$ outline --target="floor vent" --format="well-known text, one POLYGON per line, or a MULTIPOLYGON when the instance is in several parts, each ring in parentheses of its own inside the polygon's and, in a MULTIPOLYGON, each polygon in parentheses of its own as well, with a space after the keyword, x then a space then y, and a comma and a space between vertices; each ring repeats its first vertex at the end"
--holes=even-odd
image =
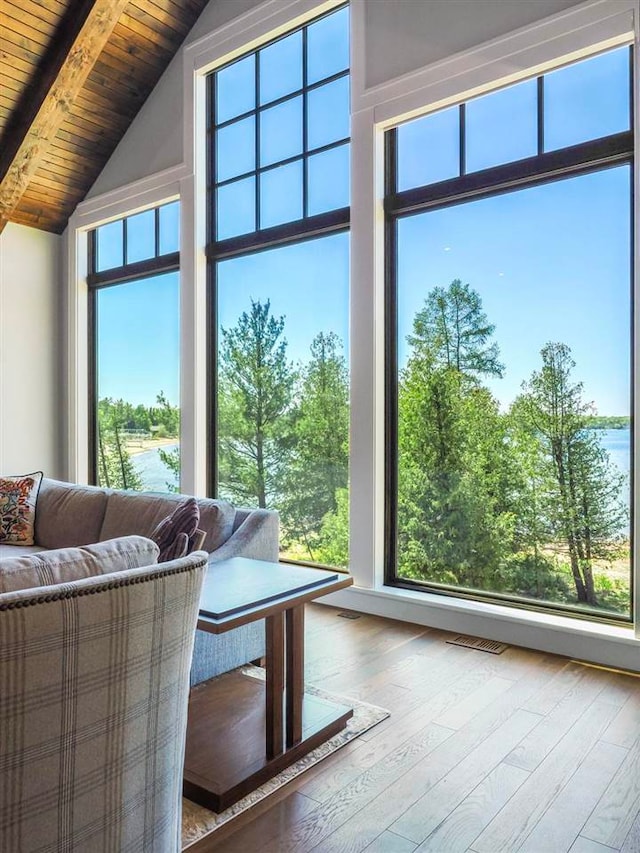
POLYGON ((344 611, 337 614, 340 617, 352 620, 360 619, 361 614, 355 612, 349 611, 344 611))
POLYGON ((468 636, 460 635, 453 639, 445 641, 448 643, 493 654, 500 654, 510 647, 506 644, 484 639, 468 636))

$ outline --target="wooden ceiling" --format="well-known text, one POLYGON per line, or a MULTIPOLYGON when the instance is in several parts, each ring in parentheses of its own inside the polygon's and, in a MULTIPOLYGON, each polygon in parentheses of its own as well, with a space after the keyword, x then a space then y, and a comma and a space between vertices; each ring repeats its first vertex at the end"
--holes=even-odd
POLYGON ((0 0, 0 233, 7 221, 61 234, 74 208, 85 196, 204 7, 209 0, 0 0))

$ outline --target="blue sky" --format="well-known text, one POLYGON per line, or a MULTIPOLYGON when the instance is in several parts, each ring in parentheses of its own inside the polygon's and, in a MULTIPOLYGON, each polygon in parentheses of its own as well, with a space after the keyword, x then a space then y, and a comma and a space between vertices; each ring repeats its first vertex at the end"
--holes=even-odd
MULTIPOLYGON (((399 349, 401 366, 407 358, 405 338, 429 291, 459 278, 479 292, 507 368, 504 379, 489 382, 504 408, 513 400, 523 382, 540 364, 539 349, 550 340, 569 343, 577 364, 575 375, 602 414, 626 414, 629 408, 630 306, 630 169, 624 166, 402 219, 399 224, 399 349)), ((253 300, 270 301, 274 316, 285 315, 289 357, 296 362, 307 358, 311 341, 319 331, 338 333, 348 350, 349 239, 346 233, 221 262, 218 271, 219 325, 229 329, 253 300)), ((99 394, 151 405, 160 389, 176 404, 179 399, 179 333, 178 274, 174 274, 113 287, 99 293, 99 394)), ((628 125, 627 47, 545 76, 545 146, 548 150, 625 129, 628 125)), ((468 103, 467 108, 467 169, 481 168, 536 153, 535 82, 529 81, 468 103)), ((455 176, 459 167, 457 112, 455 108, 406 124, 399 130, 400 189, 455 176)), ((344 13, 337 13, 309 29, 309 39, 318 41, 310 74, 317 79, 344 67, 345 41, 335 35, 344 31, 344 13)), ((317 162, 324 169, 311 178, 312 202, 325 209, 345 204, 348 169, 345 147, 317 162)), ((264 65, 271 68, 262 102, 283 93, 279 75, 299 63, 300 39, 289 37, 264 50, 264 65)), ((239 114, 232 98, 235 85, 241 109, 252 109, 253 67, 244 60, 219 73, 226 87, 223 121, 239 114)), ((288 180, 261 199, 277 222, 300 213, 299 187, 288 180)), ((144 255, 142 245, 148 236, 145 214, 131 220, 130 261, 144 255)), ((290 121, 298 153, 301 133, 300 105, 296 101, 277 124, 282 139, 291 138, 286 123, 290 121)), ((167 247, 177 245, 177 204, 164 213, 163 232, 167 247)), ((317 145, 344 136, 344 122, 321 121, 317 145)), ((320 118, 346 108, 342 83, 321 107, 320 118)), ((244 151, 235 143, 226 153, 229 176, 243 171, 236 159, 244 151)), ((116 223, 99 230, 107 254, 119 232, 116 223)), ((229 233, 240 233, 228 215, 229 233)), ((288 92, 300 83, 294 73, 288 92)), ((301 185, 301 168, 294 182, 301 185)))
POLYGON ((431 288, 446 286, 457 277, 480 293, 488 320, 496 325, 495 337, 506 369, 504 378, 487 382, 505 408, 520 391, 520 385, 540 364, 539 351, 549 341, 563 341, 571 347, 576 366, 574 379, 584 381, 586 399, 594 401, 600 414, 627 414, 629 410, 630 308, 630 167, 621 167, 406 218, 399 223, 398 272, 399 361, 404 364, 407 356, 406 335, 411 332, 413 319, 431 288))
POLYGON ((134 404, 154 405, 158 392, 163 391, 171 403, 179 404, 179 273, 171 273, 109 287, 99 291, 97 303, 98 319, 98 397, 121 398, 134 404))

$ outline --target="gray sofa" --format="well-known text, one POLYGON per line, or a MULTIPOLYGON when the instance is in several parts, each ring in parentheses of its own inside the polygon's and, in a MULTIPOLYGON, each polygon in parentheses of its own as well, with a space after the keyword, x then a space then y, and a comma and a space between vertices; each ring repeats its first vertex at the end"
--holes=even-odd
MULTIPOLYGON (((45 550, 90 544, 128 535, 148 536, 162 519, 168 515, 185 496, 181 495, 123 491, 76 485, 44 478, 36 501, 35 546, 0 545, 0 559, 45 550)), ((234 508, 229 502, 210 499, 199 499, 200 519, 199 527, 207 533, 202 548, 208 552, 210 566, 229 557, 242 556, 269 561, 278 561, 279 522, 277 513, 269 510, 234 508)), ((191 678, 192 685, 261 657, 264 653, 264 623, 256 622, 218 636, 200 631, 196 632, 191 678)))

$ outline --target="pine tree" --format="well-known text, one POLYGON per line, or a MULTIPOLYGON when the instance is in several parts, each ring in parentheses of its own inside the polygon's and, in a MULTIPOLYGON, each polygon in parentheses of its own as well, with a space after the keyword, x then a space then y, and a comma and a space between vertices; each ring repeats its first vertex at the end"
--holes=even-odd
POLYGON ((539 438, 552 471, 555 488, 554 510, 551 522, 555 536, 565 542, 569 553, 571 571, 578 602, 592 606, 598 605, 593 576, 593 559, 609 555, 618 547, 619 532, 626 515, 620 496, 624 478, 615 471, 596 433, 587 429, 588 419, 593 413, 592 407, 583 400, 583 385, 572 380, 572 372, 575 367, 570 348, 562 343, 548 343, 541 351, 543 365, 541 370, 532 374, 515 406, 522 425, 539 438))
MULTIPOLYGON (((326 558, 319 552, 319 537, 324 517, 337 509, 337 490, 346 490, 348 482, 349 440, 349 400, 348 371, 340 340, 334 333, 319 333, 311 343, 311 360, 302 368, 291 457, 285 477, 285 492, 280 509, 284 534, 301 543, 308 553, 309 559, 322 561, 326 558)), ((325 538, 325 551, 329 545, 325 538)))
POLYGON ((218 389, 218 460, 220 493, 238 503, 263 507, 278 505, 283 475, 291 449, 291 414, 296 373, 287 358, 287 342, 283 335, 284 317, 276 318, 271 315, 270 302, 251 301, 251 309, 241 314, 233 329, 222 329, 219 354, 218 389))

